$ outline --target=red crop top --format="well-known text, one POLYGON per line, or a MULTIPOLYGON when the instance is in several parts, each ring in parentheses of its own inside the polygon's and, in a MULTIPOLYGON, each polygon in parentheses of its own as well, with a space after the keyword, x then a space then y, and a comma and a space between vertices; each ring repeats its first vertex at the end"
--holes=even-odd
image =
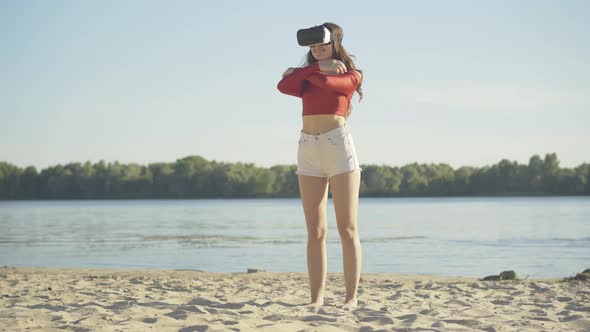
POLYGON ((348 110, 352 96, 360 83, 360 75, 352 70, 340 75, 330 75, 320 72, 319 61, 302 68, 295 68, 293 72, 281 79, 277 85, 277 89, 284 94, 302 98, 303 108, 302 115, 325 114, 335 114, 345 117, 348 110))

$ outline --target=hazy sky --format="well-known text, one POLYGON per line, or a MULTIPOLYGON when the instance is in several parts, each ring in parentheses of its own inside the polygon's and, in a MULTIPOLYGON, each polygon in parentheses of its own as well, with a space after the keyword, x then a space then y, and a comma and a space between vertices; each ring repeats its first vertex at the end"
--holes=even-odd
POLYGON ((505 158, 526 164, 533 154, 557 153, 563 168, 590 162, 590 1, 140 1, 15 1, 0 1, 0 159, 22 167, 32 165, 40 169, 52 165, 85 160, 130 163, 170 162, 189 155, 200 155, 210 160, 253 163, 262 167, 296 163, 297 142, 301 125, 301 99, 279 93, 276 86, 284 69, 301 65, 308 49, 297 45, 296 30, 328 22, 338 23, 344 30, 343 44, 355 58, 356 66, 364 71, 363 100, 356 93, 353 98, 353 112, 348 121, 361 163, 399 166, 414 162, 445 162, 454 167, 491 165, 505 158))

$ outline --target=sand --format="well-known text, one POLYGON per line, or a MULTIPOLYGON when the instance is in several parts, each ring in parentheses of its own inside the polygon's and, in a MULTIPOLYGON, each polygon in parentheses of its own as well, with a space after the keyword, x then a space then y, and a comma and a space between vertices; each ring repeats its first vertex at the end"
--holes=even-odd
POLYGON ((373 273, 362 273, 358 294, 358 306, 352 310, 341 307, 345 295, 343 273, 328 273, 324 305, 316 312, 305 304, 310 302, 307 273, 263 272, 250 273, 244 272, 225 273, 179 270, 51 268, 2 267, 0 271, 0 331, 291 331, 590 331, 590 291, 588 282, 578 281, 560 282, 561 278, 490 281, 482 281, 477 278, 373 273))

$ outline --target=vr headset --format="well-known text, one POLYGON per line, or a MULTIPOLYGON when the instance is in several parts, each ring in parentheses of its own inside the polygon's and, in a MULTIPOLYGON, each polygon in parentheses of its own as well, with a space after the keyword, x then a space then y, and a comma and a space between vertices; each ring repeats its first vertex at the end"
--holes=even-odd
POLYGON ((323 25, 318 25, 320 26, 315 26, 310 28, 300 29, 297 32, 297 41, 300 46, 309 46, 317 44, 322 44, 327 43, 331 41, 331 34, 329 30, 323 25))

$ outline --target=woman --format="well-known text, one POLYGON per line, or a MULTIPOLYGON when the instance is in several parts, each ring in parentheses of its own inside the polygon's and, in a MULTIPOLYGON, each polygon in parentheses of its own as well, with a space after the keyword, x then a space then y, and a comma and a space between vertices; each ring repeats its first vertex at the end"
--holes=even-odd
POLYGON ((311 294, 311 306, 316 313, 324 302, 324 294, 327 269, 326 246, 328 182, 331 189, 338 229, 342 243, 343 257, 343 266, 346 291, 343 308, 350 310, 357 306, 357 291, 360 277, 361 263, 361 247, 357 229, 357 214, 361 167, 358 160, 351 133, 346 124, 346 119, 350 113, 352 96, 356 90, 362 99, 361 80, 363 71, 357 70, 348 53, 342 45, 343 32, 340 26, 333 23, 323 23, 332 35, 329 43, 312 45, 307 55, 307 66, 300 68, 287 68, 277 86, 278 90, 285 94, 302 98, 303 110, 303 127, 300 133, 297 157, 297 170, 300 192, 308 231, 307 260, 311 294))

